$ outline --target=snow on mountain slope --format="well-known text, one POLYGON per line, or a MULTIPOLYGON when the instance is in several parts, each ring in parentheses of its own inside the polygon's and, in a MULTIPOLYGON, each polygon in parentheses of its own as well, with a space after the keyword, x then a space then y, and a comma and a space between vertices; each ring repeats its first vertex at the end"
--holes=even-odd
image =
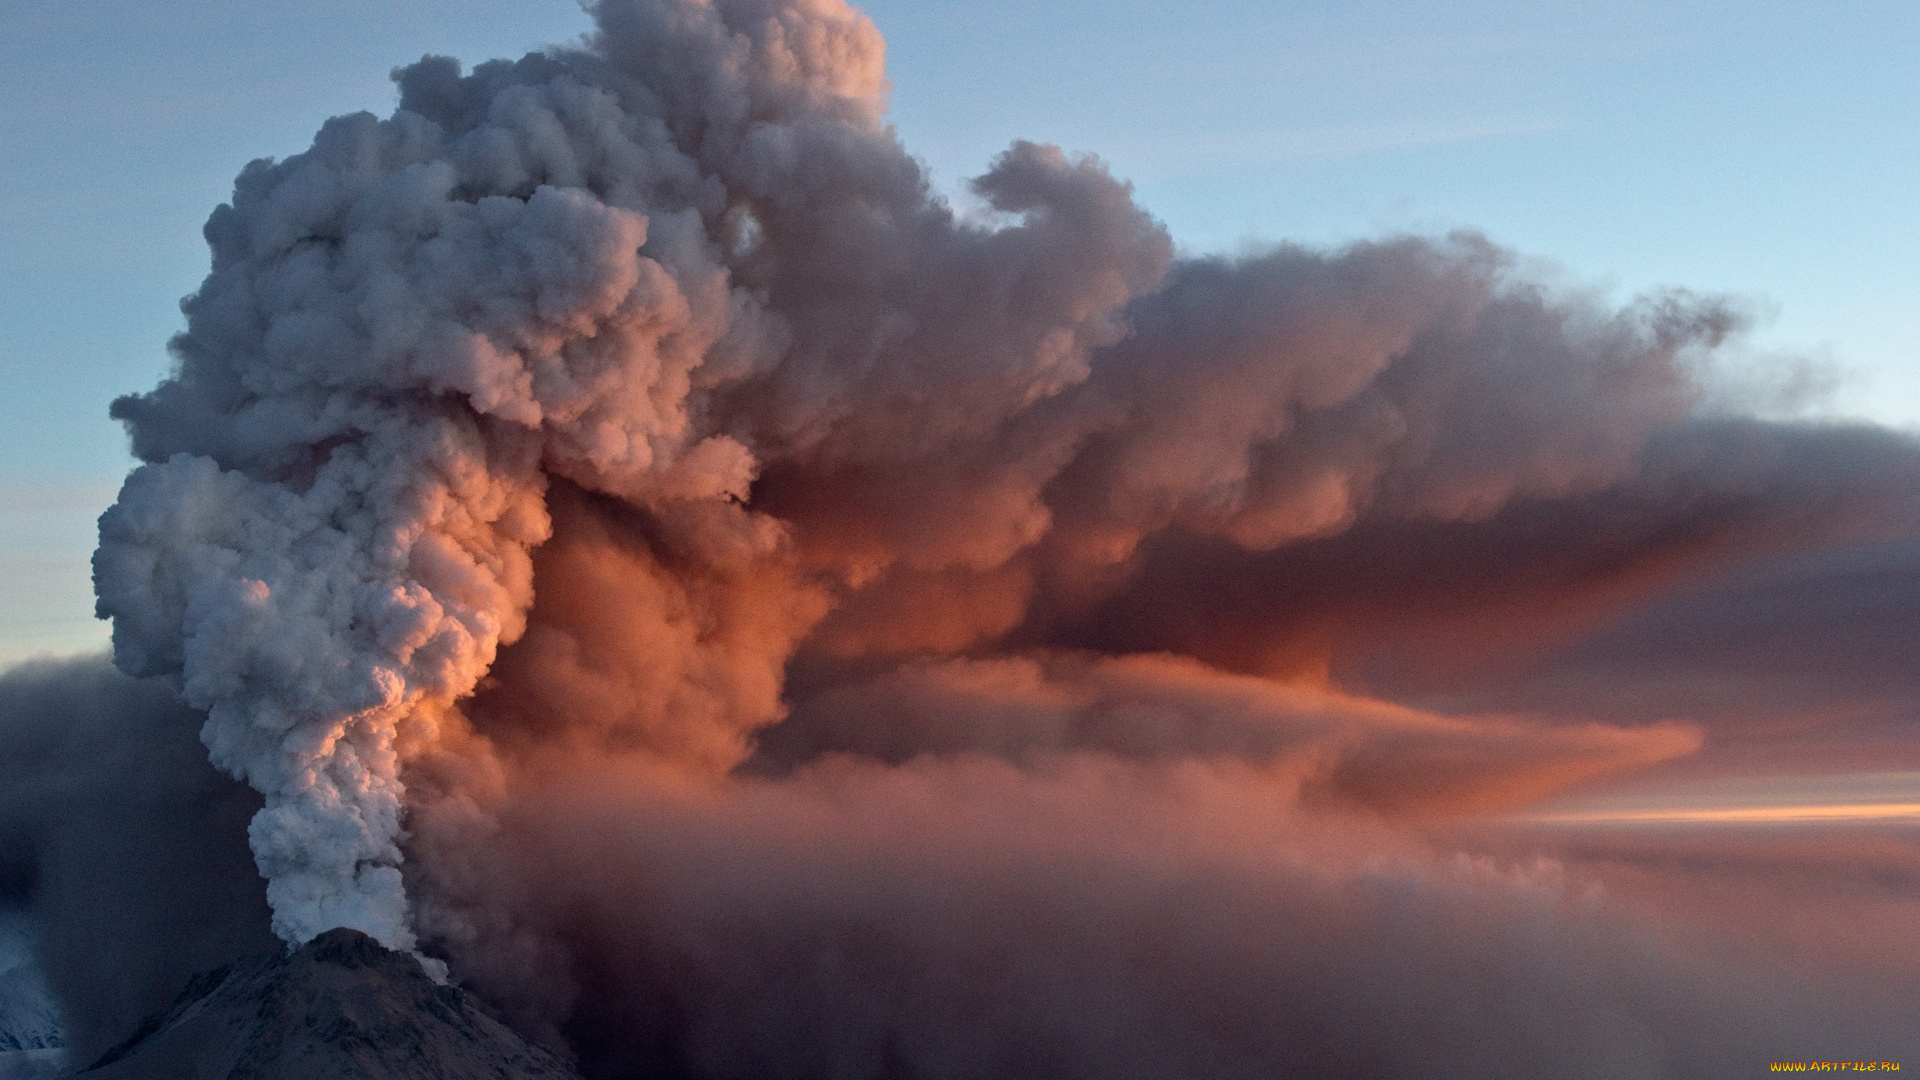
POLYGON ((28 962, 0 966, 0 1080, 42 1080, 57 1075, 64 1066, 63 1037, 58 1010, 33 967, 28 962))
POLYGON ((58 1010, 29 965, 21 964, 0 970, 0 1053, 34 1050, 55 1050, 63 1046, 58 1010))

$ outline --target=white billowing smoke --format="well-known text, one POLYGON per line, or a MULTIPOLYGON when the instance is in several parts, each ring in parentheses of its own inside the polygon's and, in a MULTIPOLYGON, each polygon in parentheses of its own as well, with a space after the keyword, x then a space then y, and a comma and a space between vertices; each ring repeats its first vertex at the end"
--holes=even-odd
MULTIPOLYGON (((1700 666, 1683 618, 1528 696, 1453 695, 1453 671, 1538 648, 1665 589, 1692 589, 1752 557, 1920 535, 1920 444, 1894 431, 1755 421, 1700 409, 1699 361, 1741 322, 1723 303, 1671 292, 1619 307, 1531 282, 1508 254, 1471 234, 1188 260, 1097 160, 1017 142, 974 184, 984 214, 958 218, 884 123, 883 42, 843 0, 596 0, 587 43, 472 69, 431 56, 398 72, 399 109, 329 121, 305 154, 248 166, 205 230, 214 257, 160 387, 114 404, 141 463, 101 522, 95 584, 122 672, 165 679, 197 711, 212 762, 265 796, 211 784, 168 688, 78 667, 0 679, 0 904, 32 894, 81 1045, 104 1049, 173 994, 173 978, 257 947, 267 930, 236 824, 245 819, 278 936, 297 943, 344 924, 431 956, 528 1025, 569 1040, 588 1075, 1268 1075, 1282 1058, 1361 1075, 1713 1075, 1782 1053, 1897 1054, 1912 986, 1912 853, 1864 842, 1853 871, 1822 842, 1788 858, 1733 934, 1771 958, 1775 926, 1806 941, 1777 965, 1688 948, 1656 963, 1643 925, 1551 867, 1511 874, 1424 824, 1509 808, 1589 777, 1689 754, 1720 732, 1614 671, 1646 670, 1724 702, 1728 667, 1700 666), (1813 1001, 1833 951, 1871 976, 1813 1001), (99 963, 100 926, 132 945, 99 963)), ((1796 711, 1825 725, 1856 711, 1877 755, 1912 684, 1884 573, 1854 571, 1822 618, 1836 628, 1796 711)), ((1602 880, 1673 896, 1675 926, 1720 924, 1746 854, 1715 870, 1684 853, 1601 853, 1602 880), (1708 883, 1647 882, 1656 858, 1708 883)), ((1792 670, 1810 593, 1797 583, 1754 601, 1704 594, 1708 636, 1745 663, 1792 670)))
MULTIPOLYGON (((472 691, 502 645, 521 633, 531 596, 530 548, 548 536, 544 469, 634 501, 742 497, 755 463, 738 441, 696 431, 697 391, 757 364, 755 298, 732 288, 708 228, 727 211, 725 190, 672 142, 660 117, 626 110, 616 93, 565 76, 501 89, 470 129, 456 132, 405 108, 385 122, 363 114, 330 121, 307 154, 249 166, 207 227, 214 269, 185 307, 190 328, 173 342, 180 371, 153 393, 117 404, 144 460, 103 519, 95 568, 100 614, 114 618, 115 661, 127 673, 176 677, 187 701, 209 713, 203 735, 214 762, 267 796, 250 834, 282 938, 299 943, 335 926, 354 926, 399 949, 414 945, 400 878, 403 743, 431 738, 447 707, 472 691)), ((731 39, 714 8, 686 3, 653 14, 692 23, 675 29, 751 55, 730 91, 790 74, 798 94, 818 53, 878 56, 879 41, 864 19, 807 20, 813 40, 786 42, 777 19, 760 27, 769 41, 731 39)), ((839 83, 819 95, 858 94, 877 113, 876 86, 839 83)), ((429 61, 421 78, 457 74, 429 61)))
MULTIPOLYGON (((1096 160, 1018 142, 974 185, 994 220, 959 221, 884 124, 883 44, 871 23, 839 0, 601 0, 588 44, 475 68, 431 57, 399 72, 400 109, 331 120, 303 155, 249 165, 206 227, 214 263, 173 346, 180 368, 154 391, 115 403, 142 462, 101 522, 95 584, 123 672, 169 677, 199 710, 213 761, 266 796, 250 834, 280 936, 295 943, 345 924, 401 949, 417 944, 400 873, 411 775, 456 785, 442 765, 491 744, 525 756, 640 752, 721 774, 753 752, 752 736, 795 704, 791 751, 1083 748, 1271 757, 1306 696, 1251 710, 1255 727, 1177 722, 1245 695, 1184 662, 1085 663, 1051 651, 1174 652, 1257 676, 1310 668, 1319 631, 1368 621, 1292 588, 1281 560, 1292 546, 1399 523, 1496 524, 1502 511, 1641 484, 1620 497, 1649 524, 1600 536, 1624 549, 1590 558, 1582 519, 1523 530, 1520 542, 1562 551, 1518 586, 1571 592, 1661 561, 1660 542, 1812 533, 1845 515, 1763 507, 1718 533, 1686 516, 1720 512, 1688 469, 1645 472, 1643 452, 1689 421, 1695 393, 1685 358, 1732 328, 1725 309, 1677 296, 1617 311, 1513 281, 1505 255, 1472 237, 1175 264, 1169 237, 1096 160), (799 670, 870 682, 810 707, 783 679, 799 670), (949 714, 1058 728, 1052 742, 947 725, 949 714), (911 656, 991 658, 997 648, 1031 660, 883 671, 911 656), (1136 724, 1127 710, 1155 694, 1171 702, 1136 724), (1202 570, 1249 566, 1220 588, 1202 570)), ((1698 739, 1675 728, 1535 740, 1523 724, 1433 724, 1361 709, 1328 745, 1378 745, 1347 788, 1405 788, 1392 762, 1470 759, 1558 778, 1687 751, 1698 739)), ((1299 581, 1365 583, 1364 575, 1308 574, 1299 581)))
MULTIPOLYGON (((589 48, 484 65, 466 78, 452 61, 430 58, 398 74, 403 106, 386 121, 363 113, 329 121, 306 154, 250 164, 205 229, 214 262, 173 345, 179 370, 153 392, 115 403, 142 461, 102 521, 95 571, 99 615, 114 619, 114 660, 128 674, 168 676, 208 718, 202 735, 214 762, 267 796, 250 834, 281 937, 297 943, 338 925, 361 928, 393 948, 414 946, 400 873, 405 760, 434 741, 505 645, 523 633, 532 596, 531 550, 551 533, 544 497, 550 476, 661 514, 699 506, 704 533, 729 535, 751 552, 781 547, 783 528, 744 507, 756 454, 722 428, 712 401, 789 359, 789 386, 757 414, 781 438, 794 438, 878 363, 818 346, 806 357, 785 317, 769 313, 766 284, 741 285, 732 264, 769 260, 771 221, 787 216, 788 246, 843 247, 820 257, 854 275, 913 271, 900 257, 881 267, 872 252, 934 246, 913 288, 966 284, 1005 293, 1024 265, 1062 259, 1047 205, 1093 192, 1077 271, 1059 272, 970 378, 1026 402, 1080 378, 1088 348, 1113 338, 1112 310, 1166 267, 1166 240, 1098 167, 1032 146, 1008 154, 994 202, 1029 222, 996 232, 957 226, 879 119, 884 109, 883 45, 871 22, 837 0, 610 0, 595 11, 602 31, 589 48), (1100 234, 1119 231, 1124 264, 1115 271, 1100 234), (873 228, 833 221, 866 214, 873 228), (843 240, 799 234, 837 228, 843 240)), ((914 333, 911 317, 829 309, 815 320, 855 328, 871 354, 914 333)))

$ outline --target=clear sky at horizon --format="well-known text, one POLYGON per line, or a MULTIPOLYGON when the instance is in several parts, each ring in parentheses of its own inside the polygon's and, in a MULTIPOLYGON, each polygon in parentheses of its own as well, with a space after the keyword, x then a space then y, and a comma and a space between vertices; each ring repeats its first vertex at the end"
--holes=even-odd
MULTIPOLYGON (((880 1, 864 5, 888 39, 896 125, 944 190, 956 192, 1014 137, 1048 141, 1103 156, 1190 253, 1230 252, 1285 239, 1322 245, 1390 233, 1476 228, 1570 281, 1623 295, 1661 284, 1737 295, 1762 318, 1744 350, 1760 368, 1811 360, 1839 379, 1826 412, 1920 424, 1920 198, 1920 81, 1914 78, 1920 6, 1883 0, 1824 8, 1789 3, 1227 2, 1205 5, 880 1)), ((166 369, 165 339, 181 325, 176 304, 207 268, 198 228, 248 158, 299 152, 328 115, 393 107, 388 69, 432 51, 474 62, 576 37, 589 23, 571 0, 425 0, 416 3, 74 0, 0 10, 0 145, 0 362, 18 392, 1 401, 0 660, 98 646, 106 629, 91 619, 86 567, 93 522, 128 466, 123 438, 104 414, 110 397, 149 386, 166 369)))

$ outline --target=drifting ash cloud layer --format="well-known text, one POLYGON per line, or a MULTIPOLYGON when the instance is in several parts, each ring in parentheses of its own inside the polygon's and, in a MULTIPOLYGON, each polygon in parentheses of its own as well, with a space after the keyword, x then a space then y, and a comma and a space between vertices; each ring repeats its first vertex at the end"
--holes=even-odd
MULTIPOLYGON (((441 801, 418 817, 412 883, 461 977, 510 1009, 524 1029, 568 1040, 589 1076, 1142 1076, 1309 1074, 1367 1076, 1740 1076, 1795 1047, 1836 1058, 1851 1046, 1898 1054, 1912 1029, 1916 845, 1887 839, 1776 850, 1707 844, 1568 852, 1549 862, 1514 843, 1494 856, 1455 853, 1379 816, 1306 810, 1289 797, 1299 776, 1227 759, 1148 763, 1093 753, 1023 766, 979 754, 897 765, 841 755, 777 779, 695 780, 633 757, 531 783, 484 821, 441 801)), ((151 681, 134 682, 90 659, 0 676, 0 724, 6 899, 34 903, 42 962, 66 1007, 73 1061, 91 1061, 172 996, 190 974, 263 947, 270 917, 240 827, 261 799, 205 763, 187 712, 151 681)))
MULTIPOLYGON (((330 120, 304 155, 250 164, 205 229, 214 256, 165 383, 114 405, 142 462, 102 521, 95 582, 122 673, 168 681, 194 719, 213 764, 260 794, 247 833, 279 937, 297 943, 340 924, 437 954, 532 1025, 572 1041, 594 1075, 1269 1073, 1284 1052, 1370 1076, 1503 1068, 1482 1043, 1569 1076, 1701 1071, 1774 1032, 1884 1033, 1877 996, 1779 1000, 1639 941, 1625 917, 1584 914, 1577 889, 1454 859, 1405 835, 1404 822, 1516 805, 1570 782, 1695 750, 1702 727, 1649 714, 1610 724, 1526 703, 1436 713, 1371 697, 1348 675, 1381 652, 1439 661, 1554 639, 1725 565, 1913 535, 1920 448, 1896 433, 1709 416, 1697 375, 1740 319, 1721 302, 1673 292, 1618 307, 1530 282, 1505 253, 1472 235, 1176 262, 1168 236, 1096 159, 1017 142, 974 185, 992 220, 957 218, 884 123, 883 43, 869 20, 834 0, 605 0, 586 44, 473 69, 433 56, 397 72, 399 110, 330 120), (1515 1014, 1450 1011, 1458 977, 1515 1014)), ((78 670, 15 678, 28 699, 89 678, 101 700, 149 693, 78 670)), ((38 810, 19 810, 20 866, 47 866, 38 810)))

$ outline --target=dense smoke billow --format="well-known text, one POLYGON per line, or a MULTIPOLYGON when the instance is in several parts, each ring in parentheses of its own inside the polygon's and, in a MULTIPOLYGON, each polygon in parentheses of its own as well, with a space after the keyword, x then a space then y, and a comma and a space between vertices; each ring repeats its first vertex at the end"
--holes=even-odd
MULTIPOLYGON (((1190 260, 1098 159, 1017 141, 972 186, 981 210, 957 213, 887 125, 881 36, 841 0, 601 0, 585 43, 473 68, 433 56, 398 71, 399 109, 331 119, 305 154, 250 164, 205 229, 214 257, 160 387, 114 403, 141 462, 102 521, 95 582, 121 677, 87 666, 17 672, 0 689, 27 704, 72 697, 74 741, 122 712, 157 786, 141 817, 229 862, 243 820, 265 895, 235 866, 160 865, 139 882, 81 858, 63 836, 133 837, 143 825, 76 821, 13 791, 56 782, 96 800, 135 766, 89 758, 6 779, 0 885, 48 909, 87 875, 153 897, 147 920, 194 928, 127 947, 153 983, 115 989, 53 930, 42 958, 86 1045, 104 1045, 197 961, 272 932, 295 943, 342 924, 437 958, 598 1076, 1742 1075, 1770 1056, 1895 1056, 1912 1043, 1913 949, 1825 957, 1697 932, 1712 904, 1624 856, 1466 854, 1445 823, 1741 737, 1742 718, 1675 689, 1794 604, 1796 584, 1871 557, 1909 587, 1920 578, 1920 444, 1887 429, 1758 421, 1711 408, 1707 371, 1742 317, 1726 302, 1673 290, 1621 305, 1533 281, 1507 252, 1472 234, 1190 260), (179 756, 196 727, 213 765, 258 796, 179 756), (219 883, 195 908, 178 895, 199 878, 219 883)), ((1885 645, 1858 695, 1783 638, 1774 674, 1799 671, 1800 712, 1888 739, 1919 698, 1903 647, 1885 645)), ((1906 925, 1873 889, 1910 871, 1891 840, 1895 868, 1819 905, 1906 925)), ((1920 630, 1905 615, 1882 623, 1910 647, 1920 630)))

